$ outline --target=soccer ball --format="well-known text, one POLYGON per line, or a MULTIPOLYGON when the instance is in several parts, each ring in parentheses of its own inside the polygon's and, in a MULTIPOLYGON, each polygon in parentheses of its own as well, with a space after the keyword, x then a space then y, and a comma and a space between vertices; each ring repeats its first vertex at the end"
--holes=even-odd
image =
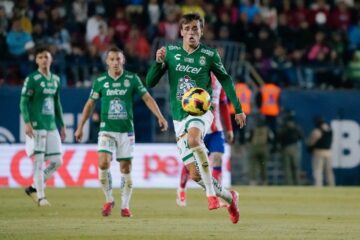
POLYGON ((205 90, 201 88, 195 87, 194 87, 185 92, 182 98, 182 109, 191 115, 196 116, 200 116, 206 113, 210 106, 211 102, 209 93, 205 90))

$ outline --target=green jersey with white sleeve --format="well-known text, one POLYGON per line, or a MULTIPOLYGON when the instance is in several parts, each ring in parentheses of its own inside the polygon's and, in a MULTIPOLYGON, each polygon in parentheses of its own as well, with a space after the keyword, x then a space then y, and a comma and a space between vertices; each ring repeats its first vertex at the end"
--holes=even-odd
POLYGON ((119 132, 123 133, 128 132, 134 132, 133 121, 133 98, 136 93, 141 97, 148 92, 137 75, 131 72, 124 70, 122 74, 116 79, 114 79, 106 72, 95 79, 90 95, 90 99, 96 100, 101 99, 101 116, 100 131, 119 132))
POLYGON ((22 116, 26 124, 27 123, 31 123, 32 127, 37 130, 53 130, 57 129, 56 122, 58 122, 62 128, 64 126, 62 109, 60 101, 60 78, 56 75, 50 72, 49 78, 45 76, 37 70, 31 74, 25 79, 21 94, 20 108, 22 116))
POLYGON ((205 89, 212 96, 212 89, 210 73, 213 72, 223 87, 229 99, 235 107, 237 113, 241 113, 242 111, 241 105, 236 95, 231 77, 226 71, 223 65, 217 50, 201 44, 191 53, 189 53, 183 49, 182 44, 177 45, 167 45, 164 63, 154 63, 150 68, 146 77, 146 82, 147 86, 152 87, 156 85, 164 73, 168 70, 168 78, 170 86, 170 93, 171 109, 174 120, 182 120, 189 115, 182 109, 181 102, 181 98, 186 91, 193 87, 199 87, 205 89))

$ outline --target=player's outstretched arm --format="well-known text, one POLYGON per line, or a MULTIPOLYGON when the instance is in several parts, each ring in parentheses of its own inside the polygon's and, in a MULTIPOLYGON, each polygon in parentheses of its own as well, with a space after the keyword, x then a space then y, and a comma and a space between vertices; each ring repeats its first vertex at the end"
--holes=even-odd
POLYGON ((83 110, 82 113, 81 119, 77 129, 74 135, 76 140, 76 141, 80 142, 82 138, 83 132, 83 128, 85 124, 85 123, 90 116, 93 111, 95 107, 95 100, 89 98, 85 105, 83 110))
POLYGON ((156 102, 151 96, 148 92, 141 97, 147 106, 157 118, 158 119, 158 123, 161 129, 161 131, 166 131, 168 128, 168 124, 166 120, 163 116, 156 102))
POLYGON ((151 66, 149 69, 148 73, 147 73, 145 82, 147 87, 154 87, 159 81, 166 71, 167 70, 165 62, 164 63, 165 59, 166 52, 165 47, 161 47, 163 48, 158 49, 156 53, 156 60, 151 66))

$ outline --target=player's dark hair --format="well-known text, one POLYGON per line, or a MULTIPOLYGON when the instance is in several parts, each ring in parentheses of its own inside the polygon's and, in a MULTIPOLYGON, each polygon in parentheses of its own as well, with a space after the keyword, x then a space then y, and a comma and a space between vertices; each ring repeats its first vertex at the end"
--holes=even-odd
POLYGON ((187 24, 195 20, 195 21, 199 21, 200 23, 200 27, 203 28, 204 26, 204 19, 197 13, 188 13, 190 14, 186 14, 181 17, 179 21, 179 25, 180 29, 182 29, 182 25, 185 24, 187 24))
POLYGON ((120 53, 124 55, 124 52, 119 48, 115 46, 111 47, 107 50, 106 56, 107 58, 110 52, 120 53))
POLYGON ((39 53, 40 54, 44 52, 47 52, 51 54, 49 55, 52 55, 50 50, 49 47, 45 46, 37 46, 34 52, 35 59, 39 53))

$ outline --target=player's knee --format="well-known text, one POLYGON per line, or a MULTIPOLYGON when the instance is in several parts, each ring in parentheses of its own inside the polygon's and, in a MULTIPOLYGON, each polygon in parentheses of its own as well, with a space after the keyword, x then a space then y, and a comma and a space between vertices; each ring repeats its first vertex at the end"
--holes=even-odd
POLYGON ((52 163, 50 163, 53 167, 55 170, 59 168, 61 166, 62 162, 62 158, 60 154, 58 155, 53 155, 48 157, 48 160, 52 163))
POLYGON ((106 161, 99 161, 99 166, 98 166, 101 170, 105 170, 109 169, 110 165, 110 163, 106 161))
POLYGON ((197 136, 188 135, 188 144, 189 148, 194 148, 200 146, 202 142, 201 143, 201 139, 197 136))

